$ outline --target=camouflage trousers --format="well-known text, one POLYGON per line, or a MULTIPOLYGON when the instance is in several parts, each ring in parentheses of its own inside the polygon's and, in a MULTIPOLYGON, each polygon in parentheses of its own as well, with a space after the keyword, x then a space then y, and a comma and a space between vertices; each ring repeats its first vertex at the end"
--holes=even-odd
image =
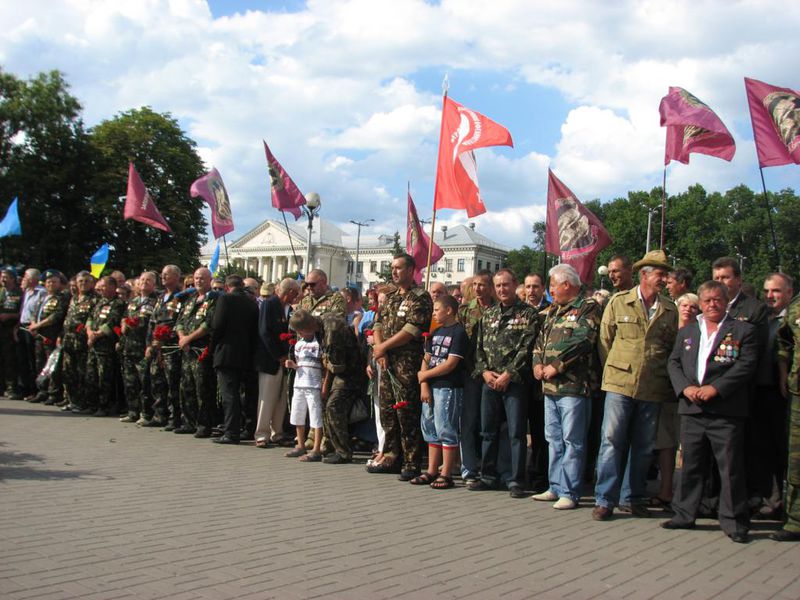
POLYGON ((116 355, 112 352, 98 352, 90 347, 86 367, 86 405, 90 408, 94 408, 108 410, 113 407, 115 400, 115 387, 116 355))
POLYGON ((213 427, 218 421, 216 376, 210 356, 202 362, 198 362, 198 352, 191 350, 182 354, 182 362, 180 396, 181 413, 184 427, 196 429, 203 434, 210 434, 213 427))
POLYGON ((380 420, 385 433, 385 439, 383 450, 385 455, 396 459, 402 452, 403 470, 418 470, 421 462, 421 427, 420 422, 421 412, 420 387, 417 378, 422 356, 418 352, 412 353, 389 353, 388 358, 388 368, 382 371, 380 383, 380 420), (406 402, 404 407, 394 408, 395 403, 406 402))
POLYGON ((144 417, 150 420, 153 416, 152 398, 150 388, 149 366, 143 355, 123 354, 122 359, 122 377, 128 414, 132 418, 144 417))
POLYGON ((66 397, 70 404, 81 408, 86 405, 85 397, 86 391, 86 368, 88 357, 88 351, 84 345, 73 347, 65 345, 62 351, 62 375, 63 387, 66 397))
POLYGON ((787 521, 784 528, 789 531, 800 533, 800 396, 792 395, 790 405, 787 480, 786 503, 785 509, 787 521))
POLYGON ((359 390, 342 387, 336 387, 330 391, 324 407, 323 422, 325 437, 333 446, 335 452, 341 457, 348 460, 352 458, 352 448, 350 443, 349 418, 350 412, 354 399, 360 394, 359 390))
POLYGON ((168 350, 164 352, 160 350, 152 356, 150 363, 151 390, 154 403, 153 405, 156 417, 164 423, 168 423, 178 427, 181 423, 181 414, 179 393, 182 353, 176 350, 168 350))
MULTIPOLYGON (((41 337, 37 337, 35 343, 36 377, 42 371, 50 355, 56 347, 51 343, 45 344, 41 337)), ((57 401, 61 393, 61 367, 59 366, 53 373, 49 380, 46 389, 40 390, 40 393, 47 395, 49 399, 57 401)))

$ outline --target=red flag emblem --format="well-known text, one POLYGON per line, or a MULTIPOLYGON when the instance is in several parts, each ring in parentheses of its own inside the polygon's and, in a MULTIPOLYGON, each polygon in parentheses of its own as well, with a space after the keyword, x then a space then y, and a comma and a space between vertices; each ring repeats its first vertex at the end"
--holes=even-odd
POLYGON ((124 219, 133 219, 153 227, 168 232, 172 232, 166 221, 152 200, 133 164, 129 162, 129 175, 126 198, 124 209, 124 219))
POLYGON ((306 201, 299 189, 271 152, 265 141, 263 141, 268 167, 270 179, 272 204, 275 209, 292 213, 297 220, 301 214, 300 206, 304 205, 306 201))
POLYGON ((792 163, 800 164, 800 92, 786 88, 779 88, 754 79, 745 78, 745 83, 754 135, 760 167, 778 166, 792 163))
POLYGON ((406 250, 410 256, 414 258, 416 265, 414 276, 416 284, 420 284, 422 280, 421 270, 427 265, 428 251, 431 244, 431 265, 435 264, 444 254, 443 250, 436 244, 431 242, 430 238, 424 231, 418 218, 416 209, 409 192, 408 198, 407 234, 406 245, 406 250))
POLYGON ((219 173, 215 167, 210 172, 193 182, 190 188, 190 196, 195 197, 201 197, 209 204, 211 211, 211 221, 213 234, 215 238, 221 237, 225 234, 233 231, 234 227, 230 202, 225 186, 219 173))

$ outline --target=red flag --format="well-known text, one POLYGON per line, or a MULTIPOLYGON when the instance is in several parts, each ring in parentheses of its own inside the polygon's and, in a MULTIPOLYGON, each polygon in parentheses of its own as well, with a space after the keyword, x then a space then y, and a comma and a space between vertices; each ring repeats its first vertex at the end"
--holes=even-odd
POLYGON ((695 152, 717 157, 730 161, 735 153, 735 143, 732 136, 723 123, 710 107, 681 87, 670 87, 668 95, 662 98, 659 109, 661 119, 660 124, 667 127, 665 154, 665 165, 674 159, 685 164, 689 163, 690 153, 695 152))
MULTIPOLYGON (((406 248, 407 253, 414 258, 416 265, 414 276, 416 284, 420 284, 422 280, 422 270, 426 267, 428 256, 428 252, 431 242, 430 238, 424 231, 418 218, 416 209, 409 192, 408 197, 407 231, 406 248)), ((431 265, 435 264, 445 254, 437 244, 433 243, 431 250, 431 265)))
POLYGON ((745 83, 755 141, 760 167, 778 166, 792 163, 800 164, 800 92, 785 88, 776 87, 757 80, 745 78, 745 83))
POLYGON ((265 141, 263 141, 268 165, 271 187, 272 206, 279 210, 289 212, 294 215, 296 220, 300 217, 301 213, 300 207, 306 203, 305 198, 291 178, 272 154, 265 141))
POLYGON ((562 262, 572 265, 578 272, 582 281, 588 284, 593 280, 596 255, 604 248, 612 243, 612 239, 598 218, 581 203, 574 195, 549 169, 545 248, 548 253, 559 255, 562 262))
POLYGON ((213 234, 215 238, 221 237, 225 234, 233 231, 234 227, 229 197, 221 177, 216 168, 212 168, 210 172, 193 182, 190 188, 190 196, 195 197, 201 197, 209 204, 211 211, 211 221, 213 234))
POLYGON ((443 103, 439 150, 434 202, 434 210, 445 208, 466 209, 468 217, 474 217, 487 211, 480 195, 477 176, 477 167, 473 150, 481 147, 501 145, 513 146, 511 135, 507 129, 488 118, 459 104, 445 95, 443 103))
POLYGON ((146 189, 133 164, 129 162, 129 175, 124 213, 124 219, 133 219, 153 227, 168 232, 172 232, 166 221, 157 208, 146 189))

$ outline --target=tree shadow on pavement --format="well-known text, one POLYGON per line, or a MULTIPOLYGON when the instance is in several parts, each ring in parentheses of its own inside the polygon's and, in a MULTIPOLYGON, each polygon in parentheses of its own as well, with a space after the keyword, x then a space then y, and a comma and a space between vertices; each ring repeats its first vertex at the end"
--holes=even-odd
POLYGON ((76 416, 74 413, 62 411, 58 408, 49 407, 37 408, 16 408, 2 407, 0 410, 0 415, 19 416, 34 416, 38 417, 43 416, 70 417, 76 416))
MULTIPOLYGON (((84 470, 61 470, 40 468, 36 465, 44 463, 46 459, 41 456, 33 454, 6 450, 0 450, 0 483, 12 480, 39 480, 78 479, 111 480, 113 477, 84 470)), ((0 442, 0 446, 7 445, 0 442)))

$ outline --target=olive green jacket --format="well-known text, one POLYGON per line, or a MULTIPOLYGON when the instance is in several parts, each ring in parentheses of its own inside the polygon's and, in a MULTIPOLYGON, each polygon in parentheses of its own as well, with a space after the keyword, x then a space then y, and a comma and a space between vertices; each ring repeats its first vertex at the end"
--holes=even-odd
POLYGON ((659 296, 658 308, 652 320, 648 321, 636 286, 630 290, 615 294, 610 300, 603 314, 598 339, 598 353, 603 367, 602 390, 622 394, 638 400, 659 402, 676 400, 667 371, 667 362, 675 341, 678 325, 678 311, 673 301, 664 295, 659 296))

